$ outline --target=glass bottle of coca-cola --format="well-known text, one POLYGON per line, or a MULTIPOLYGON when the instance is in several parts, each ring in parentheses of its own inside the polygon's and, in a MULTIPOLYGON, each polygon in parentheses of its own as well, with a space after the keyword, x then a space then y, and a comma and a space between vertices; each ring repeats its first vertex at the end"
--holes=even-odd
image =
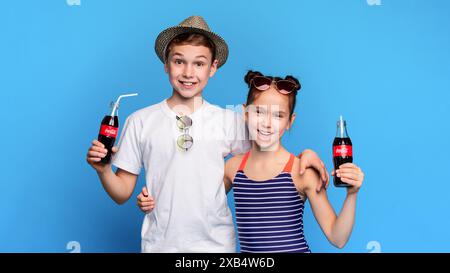
MULTIPOLYGON (((337 131, 336 136, 333 142, 333 156, 334 170, 338 170, 340 165, 347 163, 353 163, 352 144, 351 140, 348 135, 346 126, 346 122, 340 115, 340 119, 337 123, 337 131)), ((349 187, 350 185, 346 183, 341 181, 340 177, 336 177, 336 173, 333 177, 334 185, 337 187, 349 187)))
POLYGON ((112 101, 111 106, 113 109, 111 115, 106 115, 103 119, 101 123, 100 132, 99 130, 98 140, 105 145, 105 149, 107 149, 107 155, 101 159, 100 163, 106 163, 106 164, 110 163, 111 159, 112 148, 115 142, 119 128, 119 123, 117 113, 118 106, 112 101))
POLYGON ((102 120, 100 129, 98 137, 98 141, 104 144, 107 151, 107 155, 103 158, 101 160, 102 163, 108 163, 111 161, 112 149, 116 140, 119 128, 118 111, 120 100, 125 97, 137 96, 137 93, 128 94, 120 95, 116 101, 111 103, 112 110, 110 115, 106 115, 102 120))

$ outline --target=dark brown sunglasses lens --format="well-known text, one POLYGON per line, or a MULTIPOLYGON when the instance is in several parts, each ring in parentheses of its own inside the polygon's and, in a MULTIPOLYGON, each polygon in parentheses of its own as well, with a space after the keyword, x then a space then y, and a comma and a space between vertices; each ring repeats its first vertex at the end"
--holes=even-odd
POLYGON ((270 86, 272 82, 271 79, 270 79, 263 77, 255 77, 253 81, 256 88, 262 90, 267 90, 270 86))
POLYGON ((285 94, 291 93, 294 89, 295 88, 295 84, 293 82, 285 80, 282 80, 277 82, 277 87, 279 91, 285 94))

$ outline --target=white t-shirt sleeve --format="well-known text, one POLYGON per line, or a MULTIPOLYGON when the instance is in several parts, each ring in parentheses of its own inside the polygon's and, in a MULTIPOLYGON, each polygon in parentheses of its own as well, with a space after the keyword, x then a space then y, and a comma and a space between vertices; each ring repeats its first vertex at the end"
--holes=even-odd
POLYGON ((138 121, 134 115, 130 115, 127 119, 123 128, 118 145, 118 152, 113 156, 112 163, 115 166, 119 168, 134 174, 139 175, 142 165, 142 154, 139 143, 139 138, 141 130, 141 126, 139 126, 138 121))
POLYGON ((230 127, 229 131, 228 138, 230 145, 230 150, 232 155, 241 154, 247 152, 250 148, 250 142, 248 136, 248 132, 247 127, 245 123, 243 115, 236 112, 232 112, 232 122, 230 123, 230 127))

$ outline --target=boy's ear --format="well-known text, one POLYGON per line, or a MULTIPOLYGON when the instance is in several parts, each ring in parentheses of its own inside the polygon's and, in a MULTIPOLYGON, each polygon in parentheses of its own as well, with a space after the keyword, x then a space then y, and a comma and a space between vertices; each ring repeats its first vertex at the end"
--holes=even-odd
POLYGON ((209 78, 210 76, 210 78, 213 77, 216 72, 218 68, 218 61, 219 60, 215 59, 212 64, 211 67, 209 78))
POLYGON ((169 70, 168 65, 167 59, 164 63, 164 69, 165 73, 168 73, 169 70))

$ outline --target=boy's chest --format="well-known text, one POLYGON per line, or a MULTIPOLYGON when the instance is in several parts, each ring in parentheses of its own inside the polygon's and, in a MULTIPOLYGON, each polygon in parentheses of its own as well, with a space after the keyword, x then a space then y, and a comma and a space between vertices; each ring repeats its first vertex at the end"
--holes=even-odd
POLYGON ((154 128, 145 127, 141 134, 139 144, 144 159, 150 157, 156 157, 166 161, 180 154, 187 158, 192 157, 192 159, 202 156, 207 158, 219 156, 223 158, 223 154, 228 154, 230 149, 227 140, 226 131, 221 123, 216 119, 194 119, 192 126, 187 129, 183 130, 178 127, 175 121, 171 122, 168 118, 160 121, 154 128), (193 142, 187 150, 183 149, 188 146, 182 144, 187 139, 193 142))

